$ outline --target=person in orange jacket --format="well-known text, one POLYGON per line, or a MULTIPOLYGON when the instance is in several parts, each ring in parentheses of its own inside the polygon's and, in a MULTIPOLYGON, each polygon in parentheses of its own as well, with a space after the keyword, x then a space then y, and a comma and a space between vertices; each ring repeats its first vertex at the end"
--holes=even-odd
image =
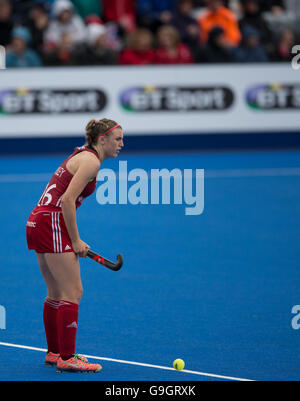
POLYGON ((205 0, 207 5, 203 13, 202 12, 198 18, 198 22, 200 27, 200 38, 202 43, 206 43, 208 39, 209 32, 217 26, 224 30, 224 38, 228 41, 228 45, 233 46, 238 46, 241 40, 241 32, 240 32, 237 19, 232 11, 224 6, 223 0, 205 0))

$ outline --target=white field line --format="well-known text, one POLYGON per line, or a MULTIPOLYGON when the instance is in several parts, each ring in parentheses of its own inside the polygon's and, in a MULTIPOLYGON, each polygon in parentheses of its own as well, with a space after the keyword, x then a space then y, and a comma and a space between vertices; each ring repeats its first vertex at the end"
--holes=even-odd
MULTIPOLYGON (((281 177, 296 176, 300 176, 300 167, 283 167, 281 168, 257 168, 235 169, 219 169, 215 170, 205 169, 204 172, 204 178, 230 178, 253 177, 281 177)), ((0 174, 0 183, 30 182, 48 182, 53 174, 50 173, 36 173, 38 174, 30 173, 19 174, 0 174)), ((146 171, 149 176, 150 178, 150 171, 146 171)), ((116 170, 116 179, 118 179, 118 175, 116 170)))
POLYGON ((294 176, 300 176, 300 168, 297 167, 293 168, 264 168, 242 169, 206 170, 205 171, 205 178, 226 178, 253 177, 278 177, 283 176, 281 177, 294 176))
POLYGON ((4 183, 25 182, 48 182, 53 174, 48 173, 44 173, 30 174, 24 173, 26 174, 0 174, 0 183, 4 183))
MULTIPOLYGON (((139 366, 159 369, 166 370, 174 371, 174 369, 170 367, 163 366, 137 362, 121 360, 103 357, 94 356, 88 355, 83 355, 90 359, 102 360, 106 361, 119 363, 139 366)), ((227 376, 207 373, 195 371, 188 370, 185 369, 177 373, 185 373, 221 379, 237 381, 254 381, 252 380, 227 376)), ((10 347, 30 350, 44 352, 48 351, 46 349, 28 346, 8 343, 0 342, 0 345, 10 347)))

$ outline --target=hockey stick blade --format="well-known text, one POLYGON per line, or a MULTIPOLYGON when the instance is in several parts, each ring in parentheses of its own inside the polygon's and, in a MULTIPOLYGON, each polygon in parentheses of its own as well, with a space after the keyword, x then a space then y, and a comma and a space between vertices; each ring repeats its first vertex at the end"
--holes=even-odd
POLYGON ((117 255, 117 262, 115 263, 109 260, 90 250, 89 250, 87 254, 88 258, 89 257, 98 263, 103 265, 111 270, 115 271, 119 271, 121 268, 123 264, 123 256, 120 254, 117 255))

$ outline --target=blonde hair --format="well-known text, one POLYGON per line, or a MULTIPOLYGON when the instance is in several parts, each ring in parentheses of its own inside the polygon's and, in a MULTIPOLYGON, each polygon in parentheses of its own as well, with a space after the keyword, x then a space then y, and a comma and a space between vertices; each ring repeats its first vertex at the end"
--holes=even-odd
MULTIPOLYGON (((104 118, 100 120, 96 120, 94 119, 90 120, 86 127, 86 141, 89 147, 90 146, 95 145, 97 142, 99 135, 104 134, 118 124, 118 128, 122 128, 118 123, 113 120, 112 120, 104 118)), ((112 133, 107 133, 108 136, 112 133)))
POLYGON ((160 41, 160 36, 164 34, 168 34, 171 39, 172 39, 173 45, 176 45, 180 43, 180 36, 178 30, 174 27, 170 25, 164 25, 160 27, 157 32, 157 36, 158 44, 160 41))
POLYGON ((140 37, 144 36, 145 37, 147 38, 149 43, 149 47, 151 47, 153 43, 153 35, 151 31, 145 28, 139 28, 127 36, 127 48, 132 49, 136 49, 137 46, 139 42, 140 37))

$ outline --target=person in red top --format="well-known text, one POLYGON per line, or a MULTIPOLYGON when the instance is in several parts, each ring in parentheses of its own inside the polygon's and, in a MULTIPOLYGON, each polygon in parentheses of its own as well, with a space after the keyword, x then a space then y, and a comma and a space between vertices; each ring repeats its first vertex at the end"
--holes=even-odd
POLYGON ((228 45, 234 46, 238 46, 241 40, 241 34, 238 23, 237 19, 232 11, 223 5, 224 2, 221 0, 205 0, 207 4, 205 11, 199 15, 198 20, 200 31, 200 39, 202 43, 206 43, 208 39, 209 33, 212 29, 218 26, 224 30, 224 39, 227 41, 228 45))
POLYGON ((103 13, 103 17, 106 22, 110 21, 115 22, 122 27, 125 31, 127 33, 133 32, 136 28, 136 17, 134 0, 102 0, 103 13))
POLYGON ((121 52, 119 60, 119 64, 124 65, 142 65, 153 64, 155 61, 155 55, 154 51, 152 47, 153 41, 153 37, 152 32, 146 29, 141 28, 130 34, 128 38, 127 47, 121 52))
POLYGON ((78 309, 82 294, 82 285, 80 275, 80 266, 78 256, 85 258, 90 246, 80 239, 76 219, 76 210, 85 198, 93 193, 96 187, 96 177, 101 164, 106 158, 116 157, 123 146, 123 132, 121 126, 112 120, 104 119, 97 121, 92 119, 86 126, 86 144, 76 149, 56 170, 45 189, 38 203, 30 215, 26 225, 26 233, 28 248, 36 251, 39 266, 47 287, 47 295, 44 305, 43 317, 48 348, 45 364, 50 365, 56 365, 58 371, 87 371, 98 372, 101 368, 100 364, 91 364, 83 357, 75 353, 75 348, 78 317, 78 309))
POLYGON ((180 41, 180 37, 178 31, 173 26, 165 25, 160 27, 157 33, 157 41, 158 45, 156 50, 155 59, 155 64, 185 64, 194 62, 190 49, 180 41))

